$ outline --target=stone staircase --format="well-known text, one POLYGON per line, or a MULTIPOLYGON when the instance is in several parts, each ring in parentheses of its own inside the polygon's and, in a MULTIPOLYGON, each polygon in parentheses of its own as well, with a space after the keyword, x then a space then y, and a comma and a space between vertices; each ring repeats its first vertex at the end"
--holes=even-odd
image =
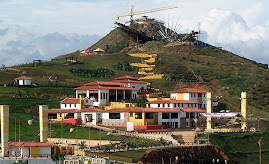
POLYGON ((180 131, 176 132, 173 132, 172 137, 176 140, 177 140, 179 144, 194 144, 195 140, 196 132, 194 131, 180 131))

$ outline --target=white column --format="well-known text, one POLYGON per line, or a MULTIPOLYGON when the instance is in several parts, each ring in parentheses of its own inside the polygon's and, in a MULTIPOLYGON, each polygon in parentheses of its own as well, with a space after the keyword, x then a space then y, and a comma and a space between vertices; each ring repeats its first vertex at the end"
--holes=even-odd
POLYGON ((1 146, 2 150, 2 157, 4 157, 8 156, 8 152, 7 154, 8 149, 8 145, 9 131, 9 106, 7 105, 2 105, 0 106, 1 118, 1 142, 2 148, 1 146))
POLYGON ((89 90, 87 90, 86 93, 86 97, 90 98, 89 97, 89 90))

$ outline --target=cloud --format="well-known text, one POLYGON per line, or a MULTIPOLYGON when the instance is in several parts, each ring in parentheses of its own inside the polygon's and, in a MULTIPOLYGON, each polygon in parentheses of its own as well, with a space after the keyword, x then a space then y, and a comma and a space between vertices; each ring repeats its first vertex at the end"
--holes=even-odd
POLYGON ((266 47, 269 42, 269 30, 268 26, 264 25, 256 25, 252 27, 248 26, 246 22, 242 16, 229 10, 215 9, 209 11, 208 15, 204 19, 201 25, 202 35, 202 40, 216 46, 221 46, 225 49, 237 54, 259 62, 265 63, 269 64, 269 51, 266 47))
POLYGON ((25 28, 19 25, 5 25, 2 20, 0 23, 0 64, 4 64, 8 66, 24 63, 32 62, 32 60, 36 59, 45 60, 49 60, 54 57, 60 55, 68 53, 87 48, 91 45, 98 41, 101 37, 97 35, 89 35, 77 34, 73 33, 73 34, 60 33, 58 32, 42 34, 37 34, 36 32, 32 32, 25 28))

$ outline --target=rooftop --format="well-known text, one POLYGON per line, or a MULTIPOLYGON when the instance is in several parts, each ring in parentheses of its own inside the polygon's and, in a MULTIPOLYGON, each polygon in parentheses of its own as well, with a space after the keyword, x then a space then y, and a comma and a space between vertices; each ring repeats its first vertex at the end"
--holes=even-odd
POLYGON ((127 75, 123 76, 115 78, 115 80, 124 80, 128 79, 135 80, 139 80, 139 78, 131 75, 127 75))
POLYGON ((156 100, 152 101, 146 103, 148 104, 161 104, 172 103, 176 103, 191 104, 198 104, 198 102, 186 100, 156 100))
POLYGON ((25 141, 23 142, 9 142, 9 146, 22 147, 39 147, 50 146, 54 146, 54 144, 49 142, 39 142, 29 141, 25 141))
POLYGON ((67 98, 63 100, 62 99, 61 104, 80 104, 80 99, 78 98, 67 98))
POLYGON ((107 86, 82 86, 74 89, 75 90, 91 90, 89 89, 94 90, 102 89, 109 90, 133 90, 137 91, 140 90, 135 88, 129 87, 121 87, 107 86))
POLYGON ((24 76, 20 76, 22 77, 18 77, 13 80, 31 80, 32 78, 24 76))
POLYGON ((118 82, 110 81, 95 81, 91 82, 84 84, 86 86, 126 86, 126 84, 118 82))
POLYGON ((127 79, 124 79, 120 80, 113 80, 114 82, 127 83, 142 83, 147 84, 147 82, 140 80, 131 80, 127 79))
POLYGON ((194 108, 186 108, 182 109, 184 108, 179 109, 163 108, 149 108, 135 107, 131 107, 129 108, 115 108, 108 110, 104 110, 103 113, 112 113, 129 112, 149 112, 153 113, 162 112, 174 113, 183 112, 205 112, 205 110, 198 109, 194 108))

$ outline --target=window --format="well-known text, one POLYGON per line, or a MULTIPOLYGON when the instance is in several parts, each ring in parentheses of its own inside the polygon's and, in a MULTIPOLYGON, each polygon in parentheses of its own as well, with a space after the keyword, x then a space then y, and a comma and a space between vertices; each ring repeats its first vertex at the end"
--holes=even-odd
POLYGON ((147 118, 145 119, 153 119, 153 113, 146 113, 145 117, 147 118))
POLYGON ((158 104, 158 107, 160 107, 160 104, 158 104))
POLYGON ((188 103, 188 109, 189 107, 190 103, 189 105, 188 103))
POLYGON ((204 97, 206 97, 206 94, 204 94, 204 97))
POLYGON ((171 113, 171 118, 178 118, 178 113, 171 113))
POLYGON ((194 97, 196 97, 196 93, 194 93, 194 97))
POLYGON ((191 93, 191 97, 193 97, 193 93, 191 93))
POLYGON ((190 118, 195 118, 195 113, 193 112, 191 113, 190 114, 190 118))
POLYGON ((175 102, 174 107, 177 107, 177 104, 175 102))
POLYGON ((202 97, 202 93, 198 93, 198 97, 202 97))
POLYGON ((68 105, 71 107, 71 104, 68 105))
POLYGON ((135 119, 142 119, 142 113, 135 113, 135 119))
POLYGON ((162 119, 169 119, 169 113, 162 113, 162 119))
POLYGON ((65 107, 67 107, 67 104, 65 104, 65 107))
POLYGON ((106 93, 106 99, 108 99, 108 93, 106 93))
POLYGON ((76 107, 76 104, 74 104, 74 107, 76 107))
POLYGON ((100 93, 100 99, 103 99, 103 95, 102 97, 103 93, 100 93))
POLYGON ((120 119, 120 113, 109 113, 109 119, 120 119))
POLYGON ((191 107, 193 107, 193 104, 191 104, 191 107))
POLYGON ((170 107, 170 104, 168 102, 167 107, 170 107))
POLYGON ((188 117, 189 119, 190 115, 187 111, 186 116, 187 119, 188 117))
POLYGON ((130 115, 130 117, 133 117, 133 112, 131 112, 130 115))

